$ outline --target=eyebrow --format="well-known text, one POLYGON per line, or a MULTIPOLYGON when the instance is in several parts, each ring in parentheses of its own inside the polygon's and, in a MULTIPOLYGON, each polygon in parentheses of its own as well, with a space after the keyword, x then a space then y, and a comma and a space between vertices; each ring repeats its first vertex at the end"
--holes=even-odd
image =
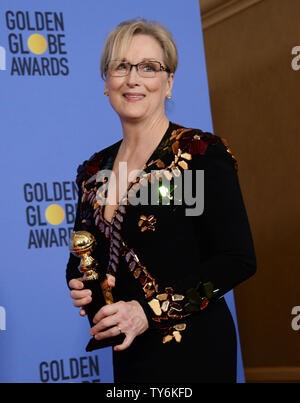
MULTIPOLYGON (((146 61, 158 61, 156 59, 152 58, 143 58, 139 63, 146 61)), ((122 61, 125 61, 130 62, 125 58, 121 59, 118 60, 122 61)))

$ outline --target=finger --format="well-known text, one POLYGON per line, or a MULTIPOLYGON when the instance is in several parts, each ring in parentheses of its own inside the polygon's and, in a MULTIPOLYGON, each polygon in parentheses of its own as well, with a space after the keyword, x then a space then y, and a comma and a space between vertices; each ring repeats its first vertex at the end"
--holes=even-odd
POLYGON ((115 285, 115 278, 114 276, 110 274, 106 274, 108 284, 110 287, 114 287, 115 285))
POLYGON ((79 312, 80 316, 85 316, 86 315, 86 311, 83 309, 82 308, 79 312))
POLYGON ((87 297, 76 299, 73 301, 73 305, 76 307, 80 307, 84 306, 88 304, 92 301, 92 297, 91 296, 87 296, 87 297))
POLYGON ((118 345, 114 347, 114 351, 122 351, 129 347, 134 339, 134 336, 127 334, 122 344, 118 345))
POLYGON ((90 329, 90 334, 92 335, 96 335, 96 334, 114 326, 116 326, 117 323, 119 323, 119 319, 117 315, 112 315, 107 317, 106 317, 100 321, 94 326, 90 329))
POLYGON ((83 289, 84 285, 82 279, 83 278, 78 278, 76 279, 71 279, 69 282, 69 287, 72 289, 79 289, 77 290, 83 289))
POLYGON ((99 322, 101 320, 106 317, 114 314, 118 312, 120 305, 118 301, 117 303, 109 304, 110 305, 105 305, 98 311, 94 317, 93 321, 95 324, 99 322))
POLYGON ((70 293, 71 298, 76 299, 78 299, 83 298, 88 296, 92 296, 92 294, 91 290, 87 289, 83 290, 72 290, 70 293))
POLYGON ((94 336, 96 340, 104 339, 110 337, 115 337, 119 335, 120 333, 120 331, 118 327, 116 326, 111 327, 111 328, 104 331, 102 331, 98 333, 94 336))

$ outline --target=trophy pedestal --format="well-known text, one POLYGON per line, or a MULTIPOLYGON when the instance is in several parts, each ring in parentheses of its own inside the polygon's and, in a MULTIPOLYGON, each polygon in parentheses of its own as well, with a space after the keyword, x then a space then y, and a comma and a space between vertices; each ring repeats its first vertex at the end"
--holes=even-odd
MULTIPOLYGON (((104 299, 101 287, 99 280, 86 280, 82 283, 84 283, 84 288, 92 290, 92 302, 86 305, 84 308, 87 314, 91 328, 94 326, 93 319, 96 314, 102 306, 106 305, 105 299, 104 299)), ((87 352, 111 346, 117 345, 122 343, 125 337, 125 334, 121 334, 114 337, 106 338, 102 340, 96 340, 95 338, 91 338, 89 342, 86 347, 87 352)))
POLYGON ((111 346, 122 344, 123 341, 125 337, 124 333, 114 337, 108 338, 101 340, 96 340, 95 338, 91 338, 88 344, 87 345, 85 350, 88 352, 99 349, 107 347, 113 347, 111 346))
MULTIPOLYGON (((94 317, 101 307, 107 304, 111 304, 114 303, 110 285, 109 287, 105 274, 100 275, 98 263, 91 255, 97 244, 95 237, 90 233, 86 231, 80 231, 76 232, 73 232, 70 239, 70 251, 76 256, 81 258, 80 267, 80 271, 84 276, 83 283, 85 289, 90 289, 92 292, 92 302, 84 306, 86 312, 89 320, 90 326, 93 327, 94 325, 93 321, 94 317)), ((119 344, 123 342, 125 335, 121 333, 114 337, 106 338, 102 340, 91 339, 86 347, 86 351, 91 351, 102 348, 119 344)))

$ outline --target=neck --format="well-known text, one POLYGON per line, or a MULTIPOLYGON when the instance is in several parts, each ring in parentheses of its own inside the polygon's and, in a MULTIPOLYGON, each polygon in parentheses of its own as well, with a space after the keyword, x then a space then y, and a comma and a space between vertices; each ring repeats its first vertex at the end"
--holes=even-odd
POLYGON ((143 121, 138 122, 128 121, 121 121, 123 132, 123 140, 122 144, 123 151, 125 155, 132 155, 140 152, 145 153, 145 150, 153 150, 159 143, 162 137, 168 128, 169 122, 168 118, 164 114, 160 117, 152 120, 151 119, 143 121))

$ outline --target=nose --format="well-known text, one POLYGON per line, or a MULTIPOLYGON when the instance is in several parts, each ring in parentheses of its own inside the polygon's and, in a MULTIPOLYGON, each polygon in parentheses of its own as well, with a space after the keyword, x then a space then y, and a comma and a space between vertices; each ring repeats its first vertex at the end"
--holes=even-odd
POLYGON ((140 77, 137 71, 137 66, 131 66, 130 70, 127 76, 127 83, 130 87, 131 86, 139 85, 140 77))

